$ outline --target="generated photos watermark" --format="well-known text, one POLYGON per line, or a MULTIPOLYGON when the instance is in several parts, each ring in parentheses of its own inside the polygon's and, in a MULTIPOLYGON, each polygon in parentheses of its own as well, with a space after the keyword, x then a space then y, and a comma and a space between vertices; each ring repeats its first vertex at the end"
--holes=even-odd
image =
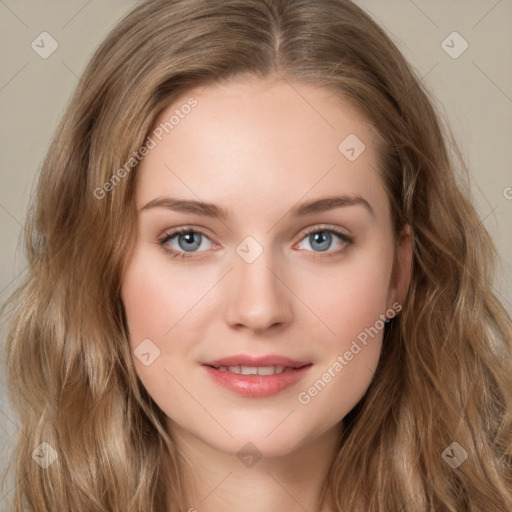
POLYGON ((360 353, 370 340, 376 336, 384 329, 385 325, 401 311, 402 305, 396 302, 387 310, 385 314, 381 314, 378 320, 371 326, 366 328, 358 334, 357 339, 352 341, 349 349, 342 355, 338 355, 336 359, 314 383, 306 390, 298 393, 298 401, 303 405, 309 404, 313 398, 317 396, 349 363, 356 355, 360 353))
POLYGON ((96 187, 93 193, 96 199, 100 200, 106 197, 107 193, 112 191, 118 183, 129 174, 132 169, 153 149, 163 140, 164 133, 169 134, 199 103, 194 97, 190 97, 181 107, 174 110, 174 114, 170 116, 168 120, 159 124, 146 139, 144 143, 127 161, 123 166, 113 173, 111 177, 100 187, 96 187))

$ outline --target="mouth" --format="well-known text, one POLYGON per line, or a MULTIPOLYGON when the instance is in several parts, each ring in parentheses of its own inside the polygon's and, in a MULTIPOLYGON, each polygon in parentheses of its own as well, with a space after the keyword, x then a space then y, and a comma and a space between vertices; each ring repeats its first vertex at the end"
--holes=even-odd
POLYGON ((305 361, 299 361, 279 356, 254 357, 242 355, 207 362, 202 364, 210 378, 219 385, 237 394, 248 397, 266 397, 274 395, 298 383, 310 369, 312 363, 305 361))
POLYGON ((261 366, 257 367, 247 366, 218 366, 220 367, 211 366, 209 367, 222 371, 226 371, 237 374, 246 375, 257 375, 264 376, 281 374, 282 373, 295 370, 296 368, 278 365, 274 366, 261 366))

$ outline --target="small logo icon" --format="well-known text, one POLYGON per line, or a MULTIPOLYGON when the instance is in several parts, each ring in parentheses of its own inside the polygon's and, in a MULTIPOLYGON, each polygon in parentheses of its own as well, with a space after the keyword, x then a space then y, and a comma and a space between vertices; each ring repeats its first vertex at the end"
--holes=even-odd
POLYGON ((252 263, 263 253, 263 248, 252 236, 248 236, 237 246, 236 250, 237 254, 248 263, 252 263))
POLYGON ((43 442, 35 448, 31 455, 33 460, 38 464, 44 469, 46 469, 52 464, 53 464, 58 457, 57 451, 47 442, 43 442))
POLYGON ((58 47, 59 46, 56 40, 47 32, 44 31, 40 34, 32 41, 31 46, 32 48, 41 58, 46 59, 51 56, 58 47))
POLYGON ((237 456, 239 459, 246 467, 251 468, 262 458, 262 454, 253 443, 249 442, 244 445, 242 449, 237 452, 237 456))
POLYGON ((468 453, 456 442, 452 442, 442 453, 442 457, 452 468, 457 469, 468 457, 468 453))
POLYGON ((152 364, 160 355, 160 349, 149 339, 145 339, 134 349, 134 355, 141 361, 143 365, 148 366, 152 364))
POLYGON ((462 37, 460 33, 454 31, 445 38, 441 44, 442 49, 453 59, 456 59, 462 55, 466 51, 469 46, 468 42, 462 37))
POLYGON ((366 148, 365 144, 354 134, 350 134, 339 144, 338 148, 341 153, 350 161, 354 161, 363 153, 366 148))

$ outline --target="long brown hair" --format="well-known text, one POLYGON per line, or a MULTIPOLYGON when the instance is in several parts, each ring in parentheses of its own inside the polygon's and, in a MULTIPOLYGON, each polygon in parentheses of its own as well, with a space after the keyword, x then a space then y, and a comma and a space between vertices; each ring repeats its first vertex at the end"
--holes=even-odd
POLYGON ((388 37, 361 8, 347 0, 148 0, 138 5, 119 22, 94 54, 58 127, 43 164, 24 238, 29 268, 23 283, 8 300, 10 319, 7 340, 7 366, 11 395, 22 429, 13 457, 17 484, 14 494, 14 510, 112 512, 187 510, 178 450, 164 428, 164 416, 140 383, 134 369, 120 292, 123 270, 132 248, 136 226, 134 191, 138 154, 161 110, 190 89, 246 75, 264 78, 273 75, 290 82, 305 82, 322 87, 356 106, 382 137, 380 169, 391 203, 395 235, 408 223, 413 233, 412 277, 407 299, 399 316, 387 326, 379 366, 366 395, 345 419, 346 425, 322 495, 340 511, 512 511, 512 362, 512 321, 492 290, 496 255, 494 245, 472 206, 465 182, 467 171, 448 129, 444 129, 429 93, 388 37), (58 457, 45 469, 32 458, 35 449, 45 449, 45 461, 58 457), (455 468, 442 453, 461 453, 467 452, 467 459, 455 468))

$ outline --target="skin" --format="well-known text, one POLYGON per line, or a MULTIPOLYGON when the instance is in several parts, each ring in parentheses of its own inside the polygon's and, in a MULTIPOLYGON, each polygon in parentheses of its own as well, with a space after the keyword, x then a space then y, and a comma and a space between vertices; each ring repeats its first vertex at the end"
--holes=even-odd
POLYGON ((245 79, 189 91, 161 113, 154 126, 165 121, 192 96, 199 102, 147 155, 137 169, 136 200, 139 209, 155 198, 166 196, 213 203, 229 211, 225 220, 158 206, 140 211, 137 240, 123 279, 122 294, 133 350, 146 338, 160 350, 159 356, 147 367, 135 356, 133 361, 142 383, 168 417, 167 428, 193 470, 185 472, 190 480, 189 507, 202 511, 317 510, 318 494, 335 451, 344 416, 360 401, 371 381, 380 356, 382 329, 337 373, 331 367, 364 329, 373 326, 394 303, 403 304, 410 277, 410 236, 399 239, 395 250, 388 197, 378 171, 376 147, 371 126, 355 111, 319 87, 270 79, 245 79), (304 380, 272 397, 260 398, 242 397, 212 382, 200 363, 240 353, 255 355, 277 354, 314 363, 304 380), (371 205, 373 215, 360 203, 293 218, 289 212, 297 203, 342 194, 362 196, 371 205), (192 257, 184 260, 172 259, 158 240, 181 225, 204 232, 200 248, 186 253, 187 241, 177 236, 165 244, 192 257), (350 134, 355 134, 367 146, 357 159, 350 162, 337 147, 350 134), (325 233, 326 225, 354 238, 351 244, 333 235, 326 252, 305 231, 325 233), (306 405, 298 400, 299 393, 307 391, 329 367, 335 376, 306 405), (235 251, 248 235, 254 238, 264 251, 250 264, 235 251), (253 467, 246 467, 235 454, 250 441, 263 457, 253 467))

